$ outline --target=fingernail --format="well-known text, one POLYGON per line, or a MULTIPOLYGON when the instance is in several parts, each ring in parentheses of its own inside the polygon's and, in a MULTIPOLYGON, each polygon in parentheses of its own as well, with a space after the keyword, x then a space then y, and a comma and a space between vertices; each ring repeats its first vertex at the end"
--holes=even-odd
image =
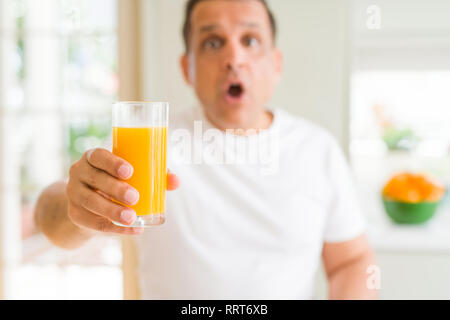
POLYGON ((132 175, 133 171, 133 168, 131 166, 127 165, 121 165, 119 169, 118 170, 119 175, 124 179, 128 179, 132 175))
POLYGON ((136 215, 134 211, 129 210, 125 210, 123 211, 122 211, 120 216, 121 220, 125 222, 126 223, 131 224, 136 219, 136 215))
POLYGON ((132 205, 133 205, 138 201, 139 197, 139 193, 136 191, 132 189, 128 189, 125 194, 125 200, 132 205))
POLYGON ((88 151, 86 155, 87 160, 90 161, 91 156, 92 154, 95 150, 96 149, 92 149, 88 151))

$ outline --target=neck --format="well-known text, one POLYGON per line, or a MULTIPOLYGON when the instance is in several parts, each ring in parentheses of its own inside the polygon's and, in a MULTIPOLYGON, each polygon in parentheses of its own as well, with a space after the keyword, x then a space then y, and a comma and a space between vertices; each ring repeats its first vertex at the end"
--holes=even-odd
POLYGON ((271 125, 273 121, 274 117, 273 113, 267 110, 262 110, 258 115, 257 119, 251 123, 245 123, 247 124, 240 123, 236 123, 228 124, 218 121, 217 121, 207 113, 204 109, 203 112, 208 121, 216 128, 222 131, 233 130, 236 135, 241 135, 246 136, 255 134, 262 130, 268 129, 271 125))

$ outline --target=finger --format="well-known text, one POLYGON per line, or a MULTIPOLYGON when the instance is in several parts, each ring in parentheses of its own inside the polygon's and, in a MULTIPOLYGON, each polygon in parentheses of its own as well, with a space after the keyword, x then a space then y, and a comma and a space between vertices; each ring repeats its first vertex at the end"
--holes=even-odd
POLYGON ((90 212, 108 219, 114 221, 121 223, 121 224, 130 225, 134 223, 136 219, 136 213, 130 208, 121 205, 111 201, 107 199, 101 195, 97 192, 82 184, 78 191, 74 196, 75 200, 74 203, 77 205, 82 207, 90 212))
POLYGON ((69 214, 71 219, 73 223, 80 227, 89 229, 104 233, 108 233, 126 235, 137 235, 142 233, 144 229, 140 227, 121 227, 114 224, 109 220, 103 217, 96 215, 81 207, 73 206, 73 207, 69 214))
POLYGON ((112 197, 105 193, 100 190, 94 190, 97 192, 101 195, 107 199, 112 201, 113 199, 112 197))
POLYGON ((84 155, 88 163, 92 166, 96 168, 104 171, 117 178, 125 180, 129 179, 133 173, 133 169, 132 165, 125 160, 115 155, 106 149, 96 148, 87 151, 84 155))
POLYGON ((107 195, 109 199, 113 198, 120 202, 130 205, 136 204, 139 199, 139 192, 134 188, 125 182, 121 181, 105 172, 101 170, 91 166, 83 170, 80 170, 79 176, 79 180, 90 187, 107 195))
POLYGON ((169 171, 167 175, 167 190, 171 191, 175 190, 179 188, 180 182, 179 178, 174 174, 169 171))

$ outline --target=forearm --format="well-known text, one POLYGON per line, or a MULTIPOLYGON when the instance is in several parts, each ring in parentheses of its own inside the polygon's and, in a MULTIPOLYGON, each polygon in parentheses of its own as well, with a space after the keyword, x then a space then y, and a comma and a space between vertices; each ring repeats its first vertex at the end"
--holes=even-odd
POLYGON ((329 277, 329 299, 334 300, 353 299, 351 300, 373 299, 377 299, 378 290, 368 287, 367 282, 370 275, 366 272, 368 267, 375 264, 375 258, 371 252, 368 252, 363 255, 334 271, 329 277))
POLYGON ((68 215, 68 199, 66 193, 66 183, 62 181, 53 184, 46 188, 41 194, 35 207, 35 223, 39 231, 40 231, 56 246, 66 249, 74 249, 80 247, 92 237, 93 233, 85 229, 80 228, 71 221, 68 215))

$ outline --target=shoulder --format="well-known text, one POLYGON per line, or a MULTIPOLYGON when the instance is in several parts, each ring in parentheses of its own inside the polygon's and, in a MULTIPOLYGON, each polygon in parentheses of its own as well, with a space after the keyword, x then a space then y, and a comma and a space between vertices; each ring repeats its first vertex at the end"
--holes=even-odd
POLYGON ((278 129, 281 136, 298 141, 305 145, 312 145, 317 148, 326 149, 340 147, 339 143, 335 136, 326 128, 304 117, 297 115, 285 110, 278 108, 274 110, 275 114, 279 117, 278 122, 278 129))
POLYGON ((352 175, 348 158, 337 138, 326 128, 307 119, 287 113, 286 111, 282 111, 284 117, 286 117, 286 128, 288 128, 296 141, 301 141, 298 143, 290 143, 289 146, 295 146, 297 153, 306 156, 301 159, 309 159, 305 162, 312 168, 320 168, 321 173, 331 187, 331 185, 337 186, 343 181, 349 181, 352 175))

